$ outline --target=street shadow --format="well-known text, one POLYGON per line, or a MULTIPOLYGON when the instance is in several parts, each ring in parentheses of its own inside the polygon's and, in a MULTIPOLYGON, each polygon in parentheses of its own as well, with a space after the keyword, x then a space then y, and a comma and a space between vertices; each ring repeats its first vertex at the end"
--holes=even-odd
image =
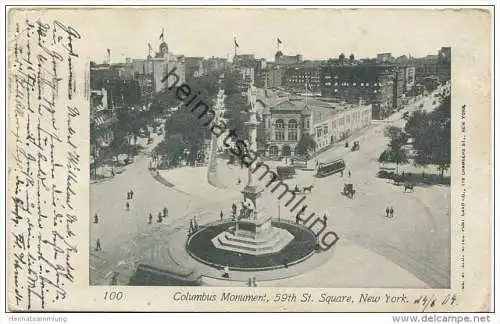
POLYGON ((406 184, 413 184, 414 187, 427 187, 439 185, 444 186, 450 186, 451 182, 451 176, 441 176, 436 174, 408 173, 397 175, 390 174, 386 176, 376 176, 379 178, 388 180, 386 182, 391 184, 395 186, 403 186, 406 184))

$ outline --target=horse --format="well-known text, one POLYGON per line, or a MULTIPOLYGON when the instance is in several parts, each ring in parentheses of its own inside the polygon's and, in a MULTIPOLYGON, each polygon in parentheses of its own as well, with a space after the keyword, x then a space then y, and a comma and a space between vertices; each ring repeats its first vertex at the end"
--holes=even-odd
POLYGON ((405 184, 404 187, 404 192, 407 192, 407 190, 411 190, 412 193, 414 190, 414 185, 412 184, 405 184))
POLYGON ((311 193, 312 192, 312 188, 315 186, 311 185, 309 186, 307 186, 303 187, 303 191, 304 193, 308 191, 311 193))

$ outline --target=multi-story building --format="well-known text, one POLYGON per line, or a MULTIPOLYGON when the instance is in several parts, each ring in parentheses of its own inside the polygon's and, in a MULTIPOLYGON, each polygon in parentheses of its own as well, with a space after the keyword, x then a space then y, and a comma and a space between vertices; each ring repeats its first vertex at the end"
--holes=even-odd
POLYGON ((252 54, 238 54, 233 57, 233 66, 236 67, 254 67, 255 63, 255 56, 252 54))
POLYGON ((394 94, 395 66, 391 64, 381 64, 368 62, 357 64, 336 64, 336 63, 325 65, 321 70, 321 91, 322 97, 332 98, 352 104, 362 102, 373 105, 373 119, 384 119, 389 115, 394 106, 394 94))
POLYGON ((284 70, 285 70, 282 66, 276 65, 269 67, 267 75, 267 88, 273 89, 274 88, 278 88, 282 86, 283 82, 284 70))
POLYGON ((294 156, 296 147, 304 133, 310 134, 316 143, 316 151, 322 151, 337 141, 342 140, 351 133, 370 124, 372 114, 371 105, 356 104, 351 105, 330 100, 295 96, 291 97, 283 97, 269 96, 265 98, 257 98, 255 104, 257 111, 261 111, 262 129, 260 142, 264 143, 263 151, 265 156, 294 156))
POLYGON ((408 93, 412 90, 415 85, 415 67, 413 66, 406 66, 405 69, 405 92, 408 93))
POLYGON ((285 87, 301 92, 305 91, 307 86, 307 91, 317 92, 320 91, 320 77, 321 67, 319 62, 304 62, 299 64, 286 66, 285 70, 284 70, 282 83, 285 87))
POLYGON ((114 139, 113 126, 117 121, 115 112, 112 106, 109 106, 108 99, 108 94, 105 88, 100 90, 90 90, 90 120, 91 142, 90 140, 91 148, 91 154, 94 161, 98 158, 101 149, 109 146, 114 139))
POLYGON ((284 55, 282 51, 278 51, 275 55, 275 63, 281 65, 289 65, 298 64, 303 62, 303 56, 299 54, 290 56, 286 55, 284 55))
POLYGON ((228 66, 228 61, 226 58, 212 57, 211 58, 205 59, 203 62, 204 70, 207 71, 225 70, 228 66))
POLYGON ((142 97, 139 82, 134 79, 126 78, 119 72, 124 66, 109 65, 105 64, 101 65, 94 65, 96 64, 90 66, 90 90, 102 91, 102 89, 106 90, 107 95, 104 97, 107 101, 106 106, 114 109, 118 109, 124 107, 138 105, 142 103, 144 98, 142 97))
POLYGON ((411 61, 415 67, 415 75, 416 83, 423 84, 425 78, 436 76, 441 84, 451 79, 451 47, 443 47, 439 50, 437 55, 428 55, 422 58, 415 58, 411 61))
POLYGON ((441 83, 445 83, 445 82, 450 80, 451 78, 451 47, 443 47, 438 51, 438 56, 436 68, 436 73, 441 83))
POLYGON ((406 68, 404 67, 396 66, 398 67, 395 67, 394 75, 393 90, 393 108, 397 109, 401 109, 402 108, 404 103, 403 100, 405 97, 405 83, 406 85, 405 72, 406 68))
POLYGON ((378 53, 376 57, 377 64, 378 63, 393 63, 395 59, 394 58, 391 53, 378 53))
POLYGON ((188 82, 194 78, 197 78, 201 76, 205 73, 203 65, 203 57, 185 57, 185 76, 186 82, 188 82))
POLYGON ((144 60, 143 59, 137 60, 133 60, 130 64, 134 77, 137 74, 151 75, 153 82, 153 87, 155 93, 165 88, 166 84, 162 81, 169 71, 175 69, 175 73, 179 78, 178 85, 186 81, 186 61, 184 55, 176 55, 168 51, 168 46, 166 42, 162 42, 159 47, 159 50, 154 57, 150 55, 144 60))

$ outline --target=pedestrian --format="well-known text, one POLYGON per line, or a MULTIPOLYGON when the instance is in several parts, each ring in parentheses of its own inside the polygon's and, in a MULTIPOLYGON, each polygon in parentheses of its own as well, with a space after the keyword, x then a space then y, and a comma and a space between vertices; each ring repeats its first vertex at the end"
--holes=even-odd
POLYGON ((389 217, 389 213, 390 211, 389 207, 386 207, 386 217, 389 217))
POLYGON ((111 280, 111 285, 117 285, 118 281, 119 272, 115 271, 114 270, 111 280))
POLYGON ((152 224, 152 217, 153 219, 152 213, 149 213, 149 220, 148 224, 152 224))
POLYGON ((238 176, 237 183, 238 185, 241 184, 241 180, 238 176))
POLYGON ((224 265, 223 273, 222 277, 225 278, 229 279, 229 267, 227 264, 225 267, 224 265))
POLYGON ((327 226, 327 217, 326 212, 323 217, 323 221, 325 226, 327 226))
POLYGON ((198 224, 196 218, 196 216, 194 216, 193 219, 193 223, 195 231, 199 230, 198 229, 198 224))
POLYGON ((126 210, 129 211, 130 210, 130 206, 128 200, 126 203, 126 210))
POLYGON ((101 239, 97 239, 96 242, 96 246, 95 251, 102 251, 100 240, 101 239))
POLYGON ((98 217, 97 213, 95 213, 94 218, 94 223, 97 224, 98 222, 98 217))
POLYGON ((351 172, 352 171, 348 170, 348 177, 351 177, 351 172))
MULTIPOLYGON (((223 211, 221 211, 220 214, 220 219, 222 222, 223 218, 223 211)), ((234 212, 233 211, 233 213, 234 213, 234 212)))
POLYGON ((343 170, 340 171, 340 176, 343 177, 343 170))
POLYGON ((130 193, 128 190, 127 195, 127 200, 131 199, 130 198, 130 193))
POLYGON ((253 286, 252 277, 249 277, 247 285, 249 286, 247 287, 252 287, 253 286))
POLYGON ((253 287, 257 287, 256 281, 256 277, 254 277, 256 276, 252 277, 252 285, 253 287))
POLYGON ((165 219, 168 215, 168 211, 167 207, 164 207, 163 210, 163 216, 165 219))
POLYGON ((116 176, 115 175, 114 170, 112 167, 111 172, 112 177, 116 176))
POLYGON ((390 209, 389 213, 390 211, 390 216, 392 219, 394 215, 394 211, 392 206, 391 205, 390 209))
POLYGON ((130 199, 133 199, 133 192, 131 188, 130 193, 130 199))
POLYGON ((160 223, 162 222, 162 214, 160 211, 158 214, 158 218, 157 222, 160 223))
POLYGON ((235 215, 236 215, 237 209, 237 207, 235 203, 233 203, 232 206, 232 214, 235 215))

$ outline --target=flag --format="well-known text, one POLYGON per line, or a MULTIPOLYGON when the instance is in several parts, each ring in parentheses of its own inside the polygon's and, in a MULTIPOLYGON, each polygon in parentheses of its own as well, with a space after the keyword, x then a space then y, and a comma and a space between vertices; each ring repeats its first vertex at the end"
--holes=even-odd
POLYGON ((162 29, 162 31, 160 35, 159 39, 163 41, 164 39, 164 29, 162 29))
POLYGON ((239 44, 237 42, 236 38, 234 38, 234 43, 236 48, 239 48, 239 44))
POLYGON ((282 41, 278 38, 277 37, 277 42, 278 44, 282 44, 282 41))
POLYGON ((148 43, 148 49, 152 51, 153 49, 150 43, 148 43))
POLYGON ((110 55, 110 49, 108 48, 107 50, 107 54, 110 55))

